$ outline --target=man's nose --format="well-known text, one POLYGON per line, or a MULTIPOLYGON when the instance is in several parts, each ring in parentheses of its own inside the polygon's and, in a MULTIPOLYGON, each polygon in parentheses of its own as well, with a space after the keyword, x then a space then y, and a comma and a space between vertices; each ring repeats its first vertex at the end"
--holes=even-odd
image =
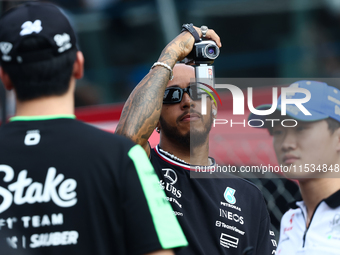
POLYGON ((190 97, 188 92, 184 92, 183 97, 181 103, 181 108, 184 109, 193 107, 193 109, 196 105, 195 101, 190 97))
POLYGON ((296 138, 292 130, 288 130, 285 134, 282 143, 281 150, 285 152, 296 148, 296 138))

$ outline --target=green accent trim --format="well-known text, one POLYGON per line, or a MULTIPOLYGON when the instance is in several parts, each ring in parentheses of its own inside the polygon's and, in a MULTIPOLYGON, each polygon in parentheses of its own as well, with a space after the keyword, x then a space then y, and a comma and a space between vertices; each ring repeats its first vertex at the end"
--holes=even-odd
POLYGON ((149 208, 158 238, 163 249, 168 249, 178 247, 187 246, 188 243, 172 209, 170 203, 166 199, 165 192, 160 188, 159 179, 154 170, 143 148, 139 145, 133 146, 128 153, 128 155, 134 164, 149 208))
POLYGON ((59 119, 64 118, 75 119, 76 117, 75 115, 71 114, 60 114, 58 115, 45 115, 27 116, 15 116, 9 119, 11 120, 8 121, 35 121, 44 120, 59 119))
POLYGON ((217 106, 217 103, 215 99, 211 93, 207 90, 202 88, 198 88, 206 92, 213 100, 216 106, 217 106))

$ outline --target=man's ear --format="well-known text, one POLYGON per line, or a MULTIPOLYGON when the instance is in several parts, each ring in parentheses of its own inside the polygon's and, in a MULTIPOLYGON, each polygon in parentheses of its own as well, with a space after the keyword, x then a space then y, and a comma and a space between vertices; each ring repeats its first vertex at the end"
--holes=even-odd
POLYGON ((3 84, 4 84, 5 89, 9 91, 13 89, 14 87, 12 82, 8 74, 4 71, 2 67, 0 65, 0 79, 1 79, 3 84))
POLYGON ((73 76, 77 79, 81 79, 83 77, 84 71, 84 57, 81 51, 77 51, 76 59, 73 65, 73 76))
POLYGON ((160 133, 161 127, 160 128, 160 123, 158 120, 158 122, 155 129, 157 133, 160 133))

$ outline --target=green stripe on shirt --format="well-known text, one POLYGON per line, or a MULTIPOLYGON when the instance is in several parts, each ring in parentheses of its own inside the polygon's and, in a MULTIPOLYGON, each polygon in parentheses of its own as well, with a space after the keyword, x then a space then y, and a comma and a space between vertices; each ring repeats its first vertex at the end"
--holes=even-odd
POLYGON ((183 232, 174 214, 170 203, 165 199, 166 197, 165 192, 160 188, 158 176, 156 174, 151 163, 148 158, 143 148, 139 145, 135 145, 128 153, 129 156, 134 163, 142 188, 147 201, 154 225, 161 245, 163 249, 170 249, 176 247, 187 246, 188 244, 183 232))
POLYGON ((10 117, 10 121, 35 121, 44 120, 59 119, 64 118, 75 119, 76 117, 75 115, 71 114, 58 114, 56 115, 43 115, 25 116, 15 116, 11 118, 10 117))

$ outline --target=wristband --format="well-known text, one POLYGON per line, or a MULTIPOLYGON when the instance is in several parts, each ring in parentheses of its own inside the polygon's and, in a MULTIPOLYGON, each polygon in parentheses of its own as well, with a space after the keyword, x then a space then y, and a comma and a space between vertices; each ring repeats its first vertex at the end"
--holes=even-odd
POLYGON ((172 68, 168 65, 162 62, 156 62, 152 65, 151 69, 152 69, 156 66, 161 66, 169 70, 170 72, 170 78, 168 79, 172 80, 174 78, 173 73, 173 72, 172 68))
POLYGON ((181 32, 186 31, 190 32, 194 38, 195 39, 195 43, 200 42, 201 40, 198 33, 197 32, 193 26, 193 24, 191 23, 189 24, 184 24, 183 23, 181 32))

